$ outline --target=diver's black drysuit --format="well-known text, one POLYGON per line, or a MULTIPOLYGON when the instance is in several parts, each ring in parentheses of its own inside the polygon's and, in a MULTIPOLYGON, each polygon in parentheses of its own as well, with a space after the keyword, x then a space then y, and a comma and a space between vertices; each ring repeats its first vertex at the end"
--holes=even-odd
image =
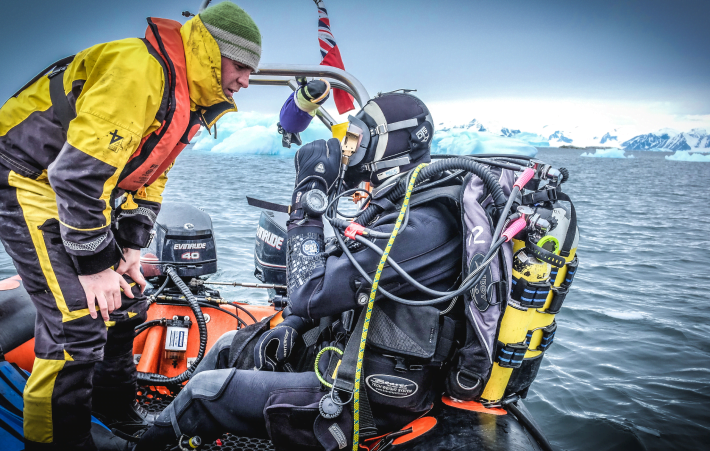
MULTIPOLYGON (((329 392, 314 375, 312 362, 299 373, 258 371, 229 368, 232 337, 248 333, 249 328, 223 336, 209 352, 188 384, 143 436, 136 450, 156 449, 175 440, 176 435, 199 436, 208 442, 227 432, 242 436, 272 439, 277 447, 285 445, 290 449, 300 446, 320 447, 314 436, 314 420, 318 414, 318 401, 329 392)), ((340 317, 343 312, 355 310, 353 325, 369 295, 370 287, 341 250, 329 255, 324 253, 323 225, 320 221, 309 220, 301 226, 291 227, 288 233, 288 275, 290 303, 294 315, 303 321, 340 317)), ((434 398, 441 393, 441 368, 452 348, 453 331, 450 326, 446 332, 431 330, 437 355, 424 360, 397 355, 397 349, 384 352, 368 348, 365 358, 363 380, 378 429, 383 433, 399 429, 432 407, 434 398), (418 383, 403 396, 394 396, 386 390, 388 374, 418 383), (383 377, 366 382, 370 376, 383 377)), ((462 238, 457 210, 440 201, 433 201, 411 207, 408 225, 399 232, 390 255, 404 270, 427 287, 441 291, 451 290, 461 273, 462 238)), ((374 305, 389 313, 388 319, 402 319, 410 324, 376 321, 374 315, 369 336, 388 336, 396 342, 406 343, 409 338, 395 335, 413 324, 425 324, 418 307, 403 311, 379 294, 374 305)), ((395 295, 416 299, 421 295, 386 265, 379 285, 395 295)), ((381 256, 370 249, 362 248, 352 252, 356 259, 372 278, 381 256)), ((377 231, 391 232, 399 210, 393 204, 370 227, 377 231)), ((341 324, 330 336, 331 344, 339 342, 341 350, 344 339, 341 324)), ((351 430, 341 431, 349 443, 352 439, 352 416, 348 416, 351 430)), ((433 309, 435 324, 444 323, 438 309, 433 309)), ((326 372, 321 364, 321 372, 330 381, 333 367, 326 372)), ((378 239, 375 244, 384 249, 387 239, 378 239)), ((423 346, 432 340, 427 332, 423 346)), ((344 415, 352 415, 346 405, 344 415)))

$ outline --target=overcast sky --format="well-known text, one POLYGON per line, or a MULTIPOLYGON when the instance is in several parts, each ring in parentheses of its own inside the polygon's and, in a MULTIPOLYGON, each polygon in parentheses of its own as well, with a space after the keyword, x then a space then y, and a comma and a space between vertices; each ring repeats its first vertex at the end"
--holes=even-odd
MULTIPOLYGON (((642 129, 674 126, 682 129, 697 126, 710 127, 710 1, 609 0, 581 1, 376 0, 325 0, 347 70, 359 78, 371 93, 411 87, 433 109, 436 121, 470 121, 473 117, 515 127, 538 126, 549 123, 563 127, 592 122, 598 127, 633 125, 642 129)), ((184 21, 181 11, 197 12, 199 0, 44 1, 34 0, 2 1, 0 98, 5 99, 41 69, 53 61, 99 42, 144 35, 147 15, 184 21)), ((319 64, 316 27, 317 13, 313 0, 237 0, 256 21, 263 35, 263 63, 319 64)), ((276 113, 288 92, 286 88, 253 87, 236 95, 240 109, 276 113)))

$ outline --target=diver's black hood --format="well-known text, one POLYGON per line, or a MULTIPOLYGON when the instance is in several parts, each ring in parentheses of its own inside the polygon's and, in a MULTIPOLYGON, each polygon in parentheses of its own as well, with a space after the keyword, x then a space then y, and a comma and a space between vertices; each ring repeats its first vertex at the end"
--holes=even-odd
POLYGON ((434 131, 432 117, 426 105, 415 96, 405 93, 386 93, 371 100, 354 116, 349 117, 350 122, 362 128, 365 135, 362 140, 361 147, 353 157, 353 164, 346 173, 345 180, 347 186, 352 187, 363 181, 369 181, 375 186, 380 184, 389 177, 405 172, 423 162, 430 162, 430 149, 434 131))

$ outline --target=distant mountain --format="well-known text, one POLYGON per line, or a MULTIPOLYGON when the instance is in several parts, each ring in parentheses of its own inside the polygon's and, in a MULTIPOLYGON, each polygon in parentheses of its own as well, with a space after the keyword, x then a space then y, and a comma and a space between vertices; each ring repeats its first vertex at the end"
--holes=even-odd
POLYGON ((511 130, 505 127, 501 129, 501 135, 507 137, 516 137, 514 136, 521 133, 521 131, 519 130, 511 130))
POLYGON ((622 143, 621 146, 626 150, 637 150, 666 149, 674 151, 681 150, 702 150, 710 148, 710 136, 705 129, 694 129, 689 132, 678 132, 674 130, 667 129, 663 129, 658 132, 640 135, 622 143))
POLYGON ((515 129, 492 123, 484 123, 477 119, 473 119, 468 123, 453 125, 448 124, 437 130, 443 131, 452 130, 464 130, 476 132, 483 132, 524 141, 536 147, 555 147, 570 146, 582 148, 589 147, 615 147, 627 150, 650 150, 654 149, 710 151, 710 136, 706 130, 699 128, 684 132, 666 128, 650 133, 634 136, 622 130, 612 129, 596 134, 591 133, 582 126, 578 126, 571 130, 557 130, 548 124, 536 131, 515 129), (550 134, 551 129, 556 131, 550 134))
POLYGON ((614 144, 618 144, 618 137, 616 136, 612 136, 608 131, 600 140, 600 144, 607 144, 609 145, 614 144))
POLYGON ((663 134, 659 135, 652 133, 641 135, 632 138, 626 141, 621 144, 622 148, 626 150, 648 150, 656 148, 662 148, 663 146, 670 138, 668 134, 663 134))
POLYGON ((549 136, 548 140, 549 140, 551 144, 559 144, 557 145, 571 144, 573 141, 573 139, 566 137, 562 131, 556 131, 551 135, 549 136))

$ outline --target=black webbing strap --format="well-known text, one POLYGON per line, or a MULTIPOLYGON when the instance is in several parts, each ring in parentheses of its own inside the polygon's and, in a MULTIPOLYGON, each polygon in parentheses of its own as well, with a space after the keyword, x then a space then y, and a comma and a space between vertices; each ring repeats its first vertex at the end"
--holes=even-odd
POLYGON ((551 288, 553 295, 549 306, 545 313, 550 314, 558 314, 569 290, 568 288, 563 287, 559 287, 553 287, 551 288))
POLYGON ((568 257, 570 253, 574 239, 576 235, 577 225, 577 217, 575 208, 573 203, 567 194, 561 192, 558 187, 557 192, 557 199, 564 201, 569 202, 571 209, 571 217, 570 222, 565 240, 561 248, 560 255, 563 257, 568 257))
MULTIPOLYGON (((360 315, 357 323, 346 345, 337 374, 333 389, 337 391, 340 399, 344 400, 350 398, 354 390, 358 355, 360 342, 366 314, 366 308, 363 308, 360 315), (346 392, 350 395, 344 395, 339 392, 346 392)), ((360 423, 360 436, 364 438, 369 437, 373 437, 377 435, 377 430, 367 396, 364 384, 361 384, 360 391, 359 411, 360 423)))
POLYGON ((558 268, 564 266, 566 262, 564 258, 553 253, 537 245, 526 240, 526 249, 532 252, 535 257, 539 260, 558 268))
MULTIPOLYGON (((579 264, 577 255, 574 259, 566 264, 567 272, 565 278, 559 286, 551 288, 553 295, 548 308, 544 313, 553 314, 557 314, 559 312, 568 292, 579 264)), ((557 276, 558 268, 553 267, 550 278, 551 282, 554 282, 557 276)))
POLYGON ((63 75, 67 66, 63 66, 61 67, 57 67, 48 75, 49 81, 49 91, 54 113, 60 122, 65 132, 68 132, 70 122, 76 117, 76 114, 72 108, 66 95, 64 89, 63 75))
POLYGON ((301 336, 304 342, 304 346, 308 348, 317 343, 318 339, 320 335, 320 328, 317 326, 306 332, 301 336))
POLYGON ((550 325, 542 329, 543 333, 540 345, 538 346, 537 350, 545 352, 549 346, 553 343, 555 334, 557 327, 556 323, 554 320, 550 325))
POLYGON ((497 344, 496 358, 495 360, 502 368, 519 368, 522 364, 525 355, 528 350, 528 343, 519 343, 503 344, 500 340, 497 344))
POLYGON ((571 209, 571 215, 569 227, 564 242, 561 247, 560 255, 563 257, 568 257, 576 234, 577 226, 577 217, 574 205, 568 195, 562 192, 560 186, 553 189, 547 189, 527 194, 522 196, 522 205, 532 205, 546 201, 553 202, 559 200, 569 202, 571 209))
POLYGON ((261 200, 253 198, 246 196, 247 201, 248 205, 268 210, 286 213, 289 214, 292 207, 261 200))
POLYGON ((522 196, 522 205, 533 205, 538 203, 547 202, 553 202, 558 200, 558 188, 552 189, 547 189, 535 192, 528 194, 522 196))
POLYGON ((16 98, 19 94, 45 75, 53 69, 59 67, 65 67, 72 62, 76 55, 71 55, 53 63, 47 67, 39 73, 24 85, 17 91, 13 94, 11 98, 16 98))
POLYGON ((545 327, 540 329, 540 328, 528 331, 526 336, 525 343, 529 346, 531 342, 534 332, 538 330, 542 330, 542 334, 541 341, 538 347, 534 349, 528 349, 528 350, 544 352, 552 344, 554 340, 554 336, 557 328, 556 322, 554 320, 551 324, 545 327))
POLYGON ((529 282, 522 278, 513 278, 510 297, 519 303, 524 307, 531 308, 539 308, 544 306, 551 287, 549 282, 529 282))
POLYGON ((561 284, 562 287, 568 288, 572 283, 577 270, 579 263, 578 258, 576 254, 574 259, 566 264, 567 266, 567 272, 565 276, 565 280, 561 284))

